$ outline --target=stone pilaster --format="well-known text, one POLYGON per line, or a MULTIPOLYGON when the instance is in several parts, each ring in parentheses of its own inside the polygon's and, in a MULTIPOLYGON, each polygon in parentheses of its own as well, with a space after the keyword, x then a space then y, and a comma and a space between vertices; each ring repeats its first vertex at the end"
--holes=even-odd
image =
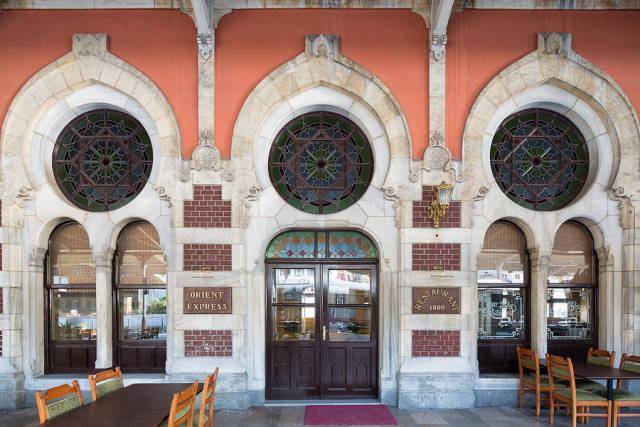
POLYGON ((640 212, 637 208, 638 202, 625 198, 620 201, 620 224, 622 228, 622 343, 622 350, 628 353, 637 354, 640 350, 640 260, 637 260, 637 249, 640 244, 640 233, 636 231, 637 224, 640 224, 640 220, 637 216, 640 212))
POLYGON ((547 350, 547 322, 546 315, 547 287, 548 267, 551 255, 550 253, 540 252, 537 248, 530 250, 530 260, 531 266, 530 271, 531 275, 530 292, 530 302, 531 318, 530 322, 531 328, 530 334, 531 338, 531 347, 535 349, 540 357, 544 357, 547 350))
POLYGON ((113 364, 112 329, 112 282, 111 278, 112 268, 112 255, 110 250, 105 253, 94 254, 95 267, 96 271, 96 315, 97 319, 96 348, 96 368, 110 368, 113 364))

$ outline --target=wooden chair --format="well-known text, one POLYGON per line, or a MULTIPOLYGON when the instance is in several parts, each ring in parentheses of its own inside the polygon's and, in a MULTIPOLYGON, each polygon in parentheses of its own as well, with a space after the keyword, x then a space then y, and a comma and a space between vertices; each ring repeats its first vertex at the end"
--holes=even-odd
POLYGON ((118 366, 113 370, 108 370, 97 373, 97 374, 88 376, 92 397, 94 401, 110 393, 124 388, 124 384, 122 374, 120 368, 118 366))
MULTIPOLYGON (((640 395, 634 394, 622 389, 622 380, 618 380, 617 387, 614 393, 614 399, 612 402, 613 407, 612 426, 617 427, 618 426, 619 418, 626 417, 640 417, 640 412, 632 412, 620 413, 620 408, 640 408, 640 395)), ((638 356, 623 354, 619 367, 620 369, 640 373, 640 356, 638 356)), ((604 393, 606 396, 606 389, 604 393)))
MULTIPOLYGON (((540 417, 541 397, 541 393, 551 393, 552 390, 547 377, 540 375, 540 369, 539 360, 537 354, 534 350, 518 347, 517 350, 519 370, 520 380, 519 398, 520 408, 523 408, 525 393, 534 393, 536 401, 536 417, 540 417)), ((550 400, 548 398, 543 400, 550 400)))
POLYGON ((169 427, 177 427, 182 426, 191 427, 193 424, 196 402, 196 398, 198 387, 198 381, 195 381, 193 384, 182 391, 174 394, 172 401, 168 420, 166 425, 169 427))
POLYGON ((78 381, 74 380, 71 385, 65 384, 49 389, 44 392, 36 392, 35 397, 39 418, 41 424, 58 416, 78 408, 83 405, 82 395, 78 381))
POLYGON ((572 417, 572 427, 576 427, 578 417, 586 419, 593 417, 606 418, 606 425, 609 426, 611 419, 611 402, 599 394, 585 390, 577 389, 575 383, 575 377, 572 364, 571 359, 547 354, 546 357, 549 381, 552 388, 552 392, 550 396, 550 424, 554 425, 555 402, 557 399, 562 405, 567 405, 572 417), (592 407, 605 409, 607 414, 599 413, 593 413, 588 410, 592 407), (577 411, 582 408, 586 408, 581 412, 577 411))
MULTIPOLYGON (((587 363, 595 364, 607 367, 613 368, 615 361, 615 351, 609 351, 598 349, 592 347, 588 349, 587 363)), ((606 393, 607 388, 603 385, 597 382, 586 379, 577 378, 576 381, 576 387, 579 389, 600 393, 606 393)))
POLYGON ((207 376, 203 387, 201 401, 198 418, 198 427, 213 427, 214 409, 214 400, 219 368, 216 368, 212 375, 207 376))

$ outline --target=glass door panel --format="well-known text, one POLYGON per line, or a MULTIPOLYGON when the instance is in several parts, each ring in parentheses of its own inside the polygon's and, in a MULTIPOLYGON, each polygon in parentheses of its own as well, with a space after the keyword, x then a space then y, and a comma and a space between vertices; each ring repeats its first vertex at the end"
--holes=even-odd
POLYGON ((272 291, 272 304, 315 304, 315 269, 309 268, 280 268, 272 270, 274 273, 272 291))
POLYGON ((354 304, 358 305, 365 304, 371 304, 371 274, 370 270, 356 269, 329 269, 329 276, 328 304, 345 304, 349 305, 354 304))
POLYGON ((278 306, 273 308, 273 341, 311 341, 315 340, 315 307, 303 306, 278 306))
POLYGON ((371 308, 349 307, 330 307, 328 310, 328 340, 334 342, 366 342, 370 341, 371 322, 371 308))

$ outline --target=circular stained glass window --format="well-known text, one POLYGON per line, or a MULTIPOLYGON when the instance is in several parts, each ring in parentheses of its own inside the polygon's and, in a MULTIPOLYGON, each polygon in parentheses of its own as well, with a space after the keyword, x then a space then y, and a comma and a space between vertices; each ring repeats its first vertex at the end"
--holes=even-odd
POLYGON ((306 212, 318 214, 327 214, 340 211, 354 204, 365 192, 371 181, 373 173, 373 155, 369 142, 360 128, 350 120, 338 114, 327 112, 315 112, 302 115, 289 122, 277 135, 269 153, 269 168, 270 178, 277 192, 291 205, 306 212))
POLYGON ((99 212, 114 210, 130 202, 143 188, 151 173, 153 158, 151 141, 143 126, 135 118, 119 111, 103 109, 84 113, 68 123, 57 139, 53 153, 53 170, 58 186, 66 197, 75 205, 85 210, 99 212))
POLYGON ((587 178, 589 167, 589 153, 584 138, 576 126, 565 117, 552 111, 540 109, 530 109, 513 114, 502 122, 493 139, 490 151, 491 168, 496 181, 504 193, 512 200, 522 206, 533 210, 548 211, 559 209, 567 205, 579 195, 587 178))

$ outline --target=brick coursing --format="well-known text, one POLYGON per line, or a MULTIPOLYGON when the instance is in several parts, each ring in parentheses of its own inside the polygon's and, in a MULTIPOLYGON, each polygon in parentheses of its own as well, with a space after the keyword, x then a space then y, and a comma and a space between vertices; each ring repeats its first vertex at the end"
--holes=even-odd
POLYGON ((220 185, 193 185, 194 196, 193 200, 184 200, 184 227, 223 228, 231 227, 231 200, 222 200, 222 191, 220 185))
POLYGON ((184 270, 191 271, 205 270, 220 271, 231 271, 232 267, 232 246, 228 244, 184 244, 184 251, 183 264, 184 270))
POLYGON ((3 348, 2 335, 2 331, 0 331, 0 356, 4 355, 3 354, 2 350, 3 348))
POLYGON ((184 330, 184 343, 185 357, 211 356, 216 357, 228 357, 232 356, 232 330, 184 330))
POLYGON ((458 243, 414 243, 412 246, 412 268, 414 271, 425 270, 460 270, 461 266, 461 245, 458 243))
MULTIPOLYGON (((413 228, 434 228, 434 221, 428 217, 427 210, 436 196, 436 186, 422 186, 422 201, 413 201, 413 228)), ((458 200, 452 200, 446 212, 446 216, 439 224, 440 228, 460 228, 461 206, 461 202, 458 200)))
POLYGON ((455 331, 449 330, 445 331, 427 330, 412 330, 412 357, 453 357, 460 356, 460 331, 455 331))

